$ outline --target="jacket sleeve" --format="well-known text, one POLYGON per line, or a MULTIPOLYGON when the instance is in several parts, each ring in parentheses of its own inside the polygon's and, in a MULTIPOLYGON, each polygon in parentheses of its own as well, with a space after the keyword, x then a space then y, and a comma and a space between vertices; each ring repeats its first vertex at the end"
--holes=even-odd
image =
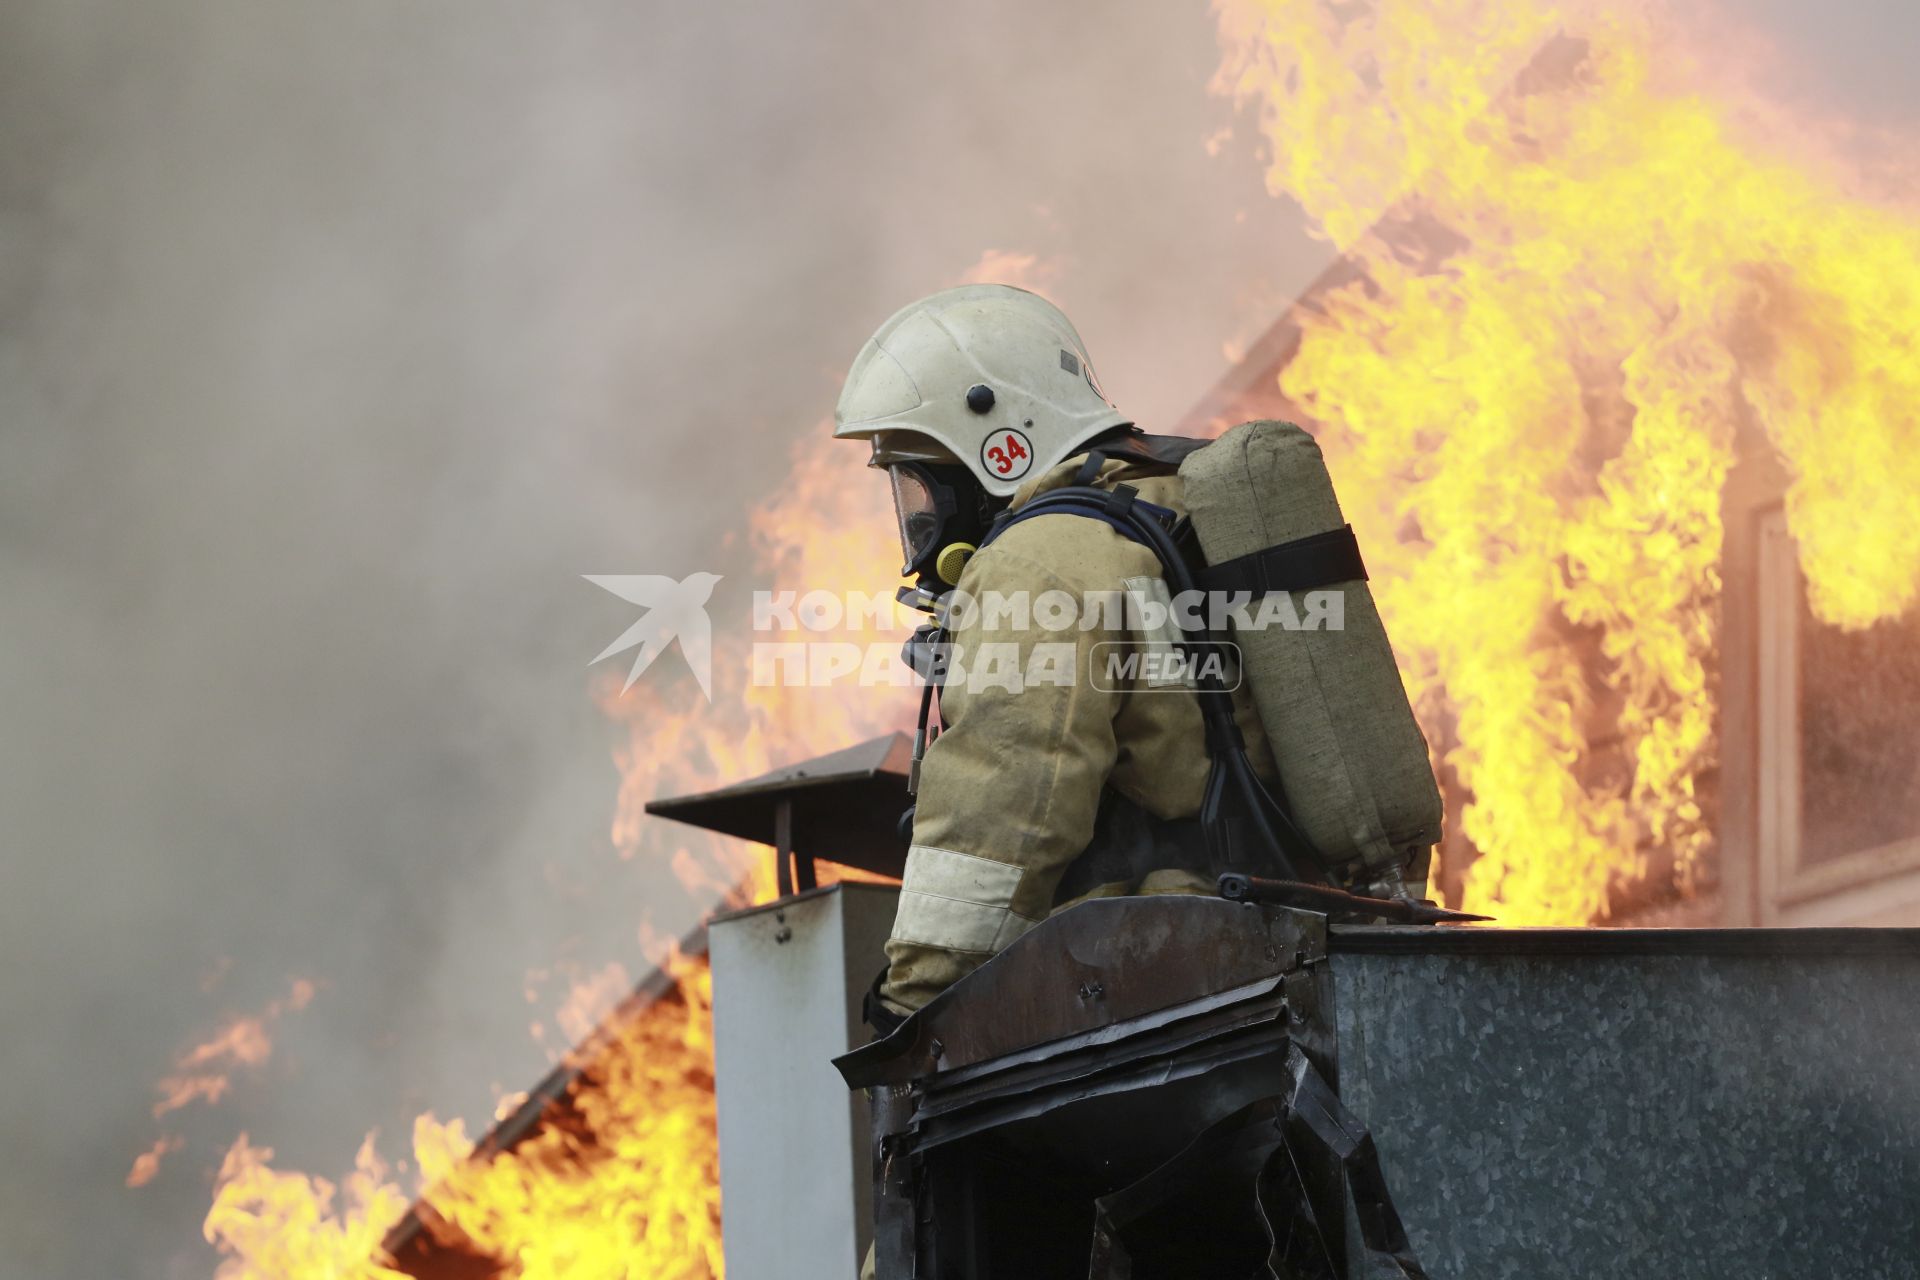
MULTIPOLYGON (((887 948, 889 971, 881 995, 902 1012, 918 1008, 1047 916, 1062 872, 1088 846, 1105 784, 1117 756, 1114 720, 1122 696, 1089 679, 1098 644, 1126 639, 1099 610, 1088 628, 1083 590, 1002 542, 980 553, 965 583, 977 604, 953 631, 954 664, 941 697, 946 729, 926 752, 897 919, 887 948), (1069 625, 1048 630, 1044 611, 1032 608, 1028 618, 990 608, 993 593, 1039 602, 1047 591, 1065 591, 1074 605, 1069 625)), ((1024 528, 1039 532, 1051 519, 1042 517, 1024 528)))

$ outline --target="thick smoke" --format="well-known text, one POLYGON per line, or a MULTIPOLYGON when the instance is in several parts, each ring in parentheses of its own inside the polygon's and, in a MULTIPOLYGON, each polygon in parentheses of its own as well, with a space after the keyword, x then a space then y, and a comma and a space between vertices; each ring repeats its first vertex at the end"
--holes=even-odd
MULTIPOLYGON (((0 1198, 0 1275, 186 1278, 212 1268, 197 1231, 217 1153, 240 1126, 294 1167, 341 1171, 370 1124, 401 1150, 409 1117, 427 1107, 484 1120, 495 1091, 528 1086, 546 1066, 527 1032, 524 974, 559 961, 639 963, 638 920, 675 932, 697 913, 660 867, 618 862, 609 845, 615 735, 587 698, 585 660, 633 619, 577 575, 703 569, 830 410, 840 372, 870 328, 905 299, 956 278, 990 248, 1039 254, 1059 267, 1054 295, 1079 321, 1111 394, 1148 426, 1170 424, 1324 259, 1291 210, 1265 196, 1247 143, 1207 149, 1230 115, 1205 89, 1216 59, 1209 13, 1148 0, 970 4, 530 5, 491 0, 261 4, 254 0, 6 0, 0 16, 0 815, 10 874, 0 904, 0 1072, 8 1091, 0 1198), (298 975, 323 984, 311 1007, 280 1022, 276 1056, 187 1132, 151 1186, 122 1188, 130 1159, 156 1136, 150 1088, 178 1050, 229 1012, 263 1005, 298 975)), ((1898 98, 1889 1, 1820 15, 1808 64, 1876 108, 1898 98)))
POLYGON ((0 29, 0 498, 0 806, 11 873, 0 906, 0 1070, 7 1082, 0 1274, 84 1279, 208 1274, 198 1230, 218 1154, 240 1127, 292 1167, 341 1172, 370 1124, 400 1153, 416 1110, 486 1117, 499 1089, 530 1086, 547 1064, 529 1037, 523 975, 559 961, 641 967, 635 930, 644 914, 673 934, 696 913, 662 868, 617 861, 610 846, 616 732, 588 699, 586 661, 632 620, 630 607, 580 581, 580 573, 695 571, 781 480, 790 448, 829 415, 840 373, 872 326, 908 297, 958 277, 990 247, 1048 257, 1115 394, 1146 422, 1170 421, 1221 367, 1220 346, 1313 272, 1319 255, 1261 188, 1252 156, 1204 148, 1229 114, 1205 89, 1215 59, 1210 18, 1151 3, 969 6, 416 3, 13 2, 0 29), (278 1023, 275 1057, 216 1107, 152 1122, 152 1085, 187 1043, 284 991, 296 974, 323 984, 311 1007, 278 1023), (122 1188, 131 1159, 177 1119, 189 1141, 142 1190, 122 1188))

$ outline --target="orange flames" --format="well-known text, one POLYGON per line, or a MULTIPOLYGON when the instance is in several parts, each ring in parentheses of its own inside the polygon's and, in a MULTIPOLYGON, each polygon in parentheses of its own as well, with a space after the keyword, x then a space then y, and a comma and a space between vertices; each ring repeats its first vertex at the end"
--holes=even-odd
MULTIPOLYGON (((745 599, 734 614, 715 619, 713 648, 715 704, 689 711, 689 686, 643 681, 621 696, 614 678, 602 682, 602 706, 629 731, 617 758, 622 777, 614 841, 626 856, 671 838, 673 865, 683 882, 709 900, 718 895, 740 906, 772 896, 767 851, 691 829, 663 830, 645 819, 643 805, 655 797, 707 789, 904 726, 912 716, 911 700, 901 685, 798 687, 756 682, 755 643, 890 644, 895 650, 912 625, 904 619, 888 631, 874 631, 852 618, 829 630, 798 632, 756 631, 745 599)), ((760 567, 771 581, 844 599, 849 592, 886 592, 895 581, 899 553, 885 487, 866 470, 863 450, 831 439, 823 428, 794 447, 789 484, 748 516, 749 545, 760 567)), ((774 675, 762 652, 759 675, 774 675)))
POLYGON ((380 1240, 388 1225, 397 1220, 407 1207, 407 1197, 388 1180, 389 1171, 377 1155, 371 1134, 360 1146, 354 1171, 339 1188, 327 1180, 271 1169, 272 1149, 254 1147, 242 1133, 221 1164, 215 1201, 204 1223, 204 1235, 228 1257, 217 1273, 221 1280, 404 1280, 403 1274, 378 1264, 380 1240), (335 1207, 336 1193, 343 1194, 344 1203, 335 1207))
POLYGON ((159 1171, 161 1162, 167 1155, 184 1145, 184 1139, 174 1135, 163 1135, 147 1150, 136 1157, 125 1180, 125 1185, 130 1188, 142 1187, 152 1181, 159 1171))
MULTIPOLYGON (((1758 432, 1791 463, 1790 515, 1820 617, 1858 627, 1911 605, 1920 561, 1919 448, 1920 235, 1914 222, 1746 142, 1729 111, 1651 61, 1652 33, 1616 14, 1489 0, 1216 0, 1224 51, 1220 86, 1260 108, 1274 193, 1297 200, 1367 276, 1303 317, 1305 336, 1277 389, 1314 420, 1370 565, 1408 685, 1462 805, 1451 817, 1478 853, 1464 877, 1465 905, 1511 924, 1603 920, 1618 892, 1666 866, 1684 888, 1700 873, 1711 835, 1700 782, 1713 765, 1713 634, 1721 534, 1718 496, 1741 432, 1758 432)), ((616 1025, 547 1127, 512 1150, 473 1157, 459 1125, 420 1120, 413 1143, 430 1231, 520 1277, 695 1277, 722 1274, 705 966, 677 961, 678 991, 616 1025)), ((738 617, 715 619, 715 706, 688 710, 698 690, 661 672, 601 702, 626 731, 614 841, 626 856, 662 852, 702 896, 765 897, 767 857, 695 832, 641 825, 645 800, 730 780, 902 725, 912 701, 900 688, 787 688, 752 684, 752 630, 738 617)), ((275 1170, 243 1136, 228 1155, 205 1233, 225 1254, 221 1280, 393 1279, 377 1244, 408 1202, 368 1144, 342 1186, 275 1170)), ((774 581, 834 593, 885 589, 897 556, 884 494, 859 454, 817 432, 795 450, 791 481, 750 517, 749 548, 774 581)), ((808 640, 878 640, 857 622, 808 640)), ((1004 255, 982 261, 983 276, 1036 265, 1004 255)))
MULTIPOLYGON (((239 1067, 257 1068, 268 1061, 272 1053, 271 1026, 287 1013, 303 1010, 317 992, 314 982, 295 978, 287 995, 269 1002, 258 1014, 232 1018, 216 1035, 176 1056, 173 1072, 158 1081, 152 1115, 157 1121, 195 1102, 217 1103, 232 1085, 232 1072, 239 1067)), ((184 1144, 179 1135, 163 1135, 136 1158, 126 1180, 127 1187, 145 1186, 158 1174, 162 1160, 184 1144)), ((210 989, 212 984, 203 981, 203 988, 210 989)))
POLYGON ((615 1030, 610 1043, 593 1051, 583 1079, 570 1093, 571 1114, 513 1149, 485 1159, 469 1160, 457 1126, 437 1129, 426 1121, 416 1128, 415 1147, 436 1233, 506 1264, 502 1274, 534 1280, 565 1280, 572 1277, 622 1277, 684 1280, 721 1275, 718 1179, 711 1069, 711 984, 705 964, 669 961, 679 982, 674 992, 615 1030))
POLYGON ((175 1073, 162 1079, 156 1087, 159 1097, 152 1110, 157 1120, 197 1099, 215 1103, 231 1085, 230 1069, 239 1066, 257 1067, 267 1061, 273 1049, 269 1027, 285 1013, 304 1009, 317 990, 312 982, 300 978, 294 981, 288 996, 270 1002, 259 1014, 234 1018, 213 1037, 176 1058, 175 1073))
POLYGON ((1920 565, 1916 405, 1920 405, 1920 223, 1754 141, 1738 125, 1761 108, 1703 97, 1667 35, 1616 11, 1493 0, 1385 0, 1354 6, 1295 0, 1219 0, 1224 89, 1257 106, 1271 152, 1270 189, 1299 202, 1366 277, 1326 298, 1278 383, 1281 394, 1316 422, 1347 511, 1369 550, 1374 585, 1423 721, 1466 803, 1452 817, 1479 855, 1464 875, 1465 906, 1513 924, 1588 924, 1663 858, 1680 889, 1692 886, 1711 838, 1698 784, 1713 764, 1714 632, 1721 539, 1719 496, 1741 433, 1760 432, 1792 470, 1786 506, 1819 618, 1853 628, 1899 614, 1914 601, 1920 565))
MULTIPOLYGON (((622 695, 611 676, 601 685, 601 705, 630 732, 617 758, 623 776, 613 838, 625 856, 634 856, 646 842, 672 839, 674 868, 690 889, 740 905, 769 900, 774 890, 767 851, 702 832, 646 824, 642 806, 654 797, 704 789, 909 725, 916 709, 910 675, 891 658, 920 617, 903 608, 888 612, 889 625, 874 627, 872 616, 843 618, 839 626, 801 632, 755 631, 745 608, 714 627, 715 704, 689 713, 686 688, 644 681, 622 695), (762 656, 757 670, 753 646, 796 640, 884 650, 892 680, 861 684, 846 676, 829 687, 798 687, 755 680, 776 673, 762 656), (742 690, 736 701, 724 697, 732 689, 742 690)), ((900 550, 886 485, 867 467, 864 447, 832 440, 828 423, 793 446, 788 483, 748 513, 748 544, 761 576, 785 588, 844 600, 853 593, 890 595, 897 584, 900 550)), ((1037 287, 1057 275, 1057 264, 1034 255, 990 249, 954 283, 990 281, 1037 287)))
MULTIPOLYGON (((425 1222, 441 1248, 493 1261, 500 1276, 544 1280, 671 1280, 723 1275, 712 1081, 710 979, 703 961, 668 955, 676 989, 583 1044, 575 1056, 585 1069, 556 1118, 511 1150, 474 1159, 461 1125, 420 1117, 412 1142, 425 1222)), ((613 835, 624 856, 659 856, 661 839, 672 839, 671 866, 698 896, 739 905, 772 897, 770 861, 764 849, 746 848, 700 831, 642 824, 645 800, 752 775, 787 760, 899 727, 911 714, 911 698, 900 686, 796 688, 752 684, 753 640, 799 639, 897 646, 905 626, 875 632, 855 618, 830 631, 787 636, 754 633, 743 608, 740 617, 717 617, 714 633, 715 706, 686 710, 693 682, 648 677, 623 696, 612 676, 600 685, 601 704, 629 733, 617 756, 623 779, 613 835)), ((226 1257, 219 1280, 389 1280, 404 1273, 383 1265, 378 1244, 409 1202, 368 1142, 344 1187, 270 1168, 271 1154, 242 1138, 229 1153, 204 1231, 226 1257)), ((826 439, 824 430, 795 447, 789 485, 750 516, 750 548, 766 577, 836 594, 885 590, 894 579, 898 552, 883 486, 865 470, 862 450, 826 439)), ((556 1017, 569 1035, 583 1032, 605 1004, 617 967, 585 975, 556 1017)))
MULTIPOLYGON (((412 1148, 422 1194, 420 1216, 442 1252, 491 1261, 493 1274, 530 1280, 689 1280, 722 1274, 711 1068, 711 989, 704 964, 670 956, 667 963, 677 980, 673 990, 581 1047, 583 1074, 537 1132, 511 1149, 476 1157, 461 1122, 416 1121, 412 1148)), ((368 1137, 344 1186, 271 1168, 271 1150, 254 1147, 243 1134, 226 1157, 204 1234, 226 1256, 218 1280, 395 1280, 402 1275, 381 1252, 381 1240, 410 1204, 368 1137)))

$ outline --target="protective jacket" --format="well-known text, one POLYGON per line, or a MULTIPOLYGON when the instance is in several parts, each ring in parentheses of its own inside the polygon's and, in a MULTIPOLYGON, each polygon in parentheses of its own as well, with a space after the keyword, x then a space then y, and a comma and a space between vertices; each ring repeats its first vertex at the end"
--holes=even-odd
MULTIPOLYGON (((1104 523, 1071 514, 1045 514, 1012 524, 968 562, 958 589, 974 603, 958 615, 951 633, 955 666, 940 696, 944 730, 927 750, 882 998, 899 1013, 918 1009, 1048 915, 1087 897, 1132 893, 1213 891, 1195 819, 1210 766, 1199 709, 1191 687, 1146 663, 1115 662, 1115 655, 1166 647, 1127 624, 1137 621, 1107 604, 1151 592, 1163 573, 1155 553, 1104 523)), ((1116 458, 1103 464, 1093 482, 1100 489, 1130 484, 1141 499, 1183 515, 1182 482, 1170 466, 1116 458)), ((1273 779, 1272 756, 1250 697, 1240 688, 1234 710, 1256 772, 1273 779)), ((1013 497, 1010 510, 1074 481, 1082 459, 1074 458, 1030 480, 1013 497)))

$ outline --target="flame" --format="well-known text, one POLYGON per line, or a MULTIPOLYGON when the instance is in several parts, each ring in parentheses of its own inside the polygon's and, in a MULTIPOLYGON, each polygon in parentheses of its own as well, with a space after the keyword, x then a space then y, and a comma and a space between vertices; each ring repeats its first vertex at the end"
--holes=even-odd
MULTIPOLYGON (((601 707, 628 732, 616 755, 621 781, 612 838, 625 857, 663 853, 691 892, 739 906, 770 899, 773 893, 771 861, 764 846, 745 846, 716 835, 647 821, 645 801, 664 795, 711 788, 720 780, 738 780, 907 725, 914 709, 903 688, 895 685, 810 687, 755 682, 755 646, 791 642, 898 646, 910 626, 900 613, 883 629, 850 617, 826 631, 757 632, 747 608, 716 620, 713 643, 714 685, 720 696, 713 705, 688 709, 685 686, 643 682, 621 695, 613 678, 600 683, 601 707)), ((789 483, 748 515, 748 544, 761 571, 774 581, 836 598, 887 591, 896 579, 898 550, 885 488, 866 470, 863 452, 821 429, 791 450, 789 483)))
POLYGON ((272 1150, 253 1146, 242 1133, 222 1161, 214 1203, 203 1226, 205 1238, 228 1256, 217 1272, 218 1280, 404 1280, 404 1274, 378 1263, 381 1234, 406 1210, 407 1198, 392 1184, 369 1135, 359 1149, 354 1170, 339 1189, 326 1180, 271 1169, 272 1150), (344 1191, 345 1204, 335 1210, 335 1191, 344 1191))
POLYGON ((150 1148, 136 1157, 125 1180, 125 1185, 130 1188, 137 1188, 147 1185, 158 1174, 162 1160, 169 1154, 184 1145, 184 1140, 176 1135, 161 1135, 150 1148))
MULTIPOLYGON (((688 711, 681 689, 643 683, 621 695, 612 678, 600 685, 600 704, 629 734, 616 756, 622 779, 613 836, 624 856, 632 857, 668 838, 676 843, 666 854, 683 884, 703 898, 720 897, 737 906, 770 900, 775 889, 767 849, 646 822, 643 809, 648 799, 746 777, 910 724, 915 708, 905 667, 891 663, 892 683, 805 688, 754 682, 753 644, 795 640, 896 650, 919 616, 894 609, 843 618, 843 625, 800 633, 754 631, 751 617, 714 628, 715 704, 688 711)), ((899 549, 886 487, 866 466, 866 452, 856 443, 832 440, 830 423, 823 423, 790 450, 788 481, 747 515, 747 540, 757 575, 802 593, 819 592, 844 600, 854 593, 889 594, 898 582, 899 549)), ((1000 282, 1040 291, 1053 286, 1063 270, 1060 261, 1037 254, 991 248, 950 283, 1000 282)), ((853 869, 822 867, 822 880, 860 876, 853 869)))
POLYGON ((974 264, 951 282, 956 285, 990 283, 1006 284, 1036 292, 1046 292, 1059 283, 1065 266, 1060 259, 1032 253, 989 248, 974 264))
POLYGON ((621 999, 633 989, 633 982, 624 965, 616 961, 574 983, 561 1007, 555 1013, 555 1021, 571 1043, 578 1043, 586 1039, 617 1006, 621 999))
MULTIPOLYGON (((316 993, 316 984, 306 979, 293 979, 288 995, 270 1001, 258 1014, 233 1017, 211 1038, 175 1056, 173 1071, 155 1084, 156 1100, 150 1112, 157 1121, 196 1102, 216 1105, 232 1086, 234 1069, 241 1067, 256 1068, 270 1060, 273 1044, 269 1028, 287 1013, 304 1009, 316 993)), ((185 1145, 179 1135, 163 1134, 145 1151, 136 1156, 125 1183, 130 1189, 145 1186, 157 1176, 163 1158, 185 1145)), ((228 962, 223 961, 200 981, 203 990, 211 990, 224 976, 228 962)))
MULTIPOLYGON (((580 1076, 541 1130, 511 1149, 477 1158, 461 1123, 419 1117, 412 1138, 422 1219, 441 1246, 496 1263, 498 1277, 528 1280, 690 1280, 723 1275, 711 1067, 711 986, 705 963, 672 955, 666 963, 676 980, 674 990, 582 1047, 580 1076)), ((389 1280, 407 1274, 381 1252, 381 1240, 413 1198, 400 1188, 368 1137, 344 1186, 270 1168, 272 1151, 254 1147, 243 1134, 226 1156, 204 1234, 225 1256, 217 1280, 389 1280)))
POLYGON ((502 1274, 534 1280, 561 1280, 565 1277, 623 1277, 677 1280, 722 1275, 718 1183, 711 1071, 711 984, 706 966, 675 958, 668 963, 678 980, 677 991, 619 1029, 610 1045, 594 1053, 570 1098, 579 1123, 552 1124, 518 1147, 483 1161, 469 1161, 461 1145, 426 1127, 414 1146, 430 1189, 425 1201, 454 1238, 510 1265, 502 1274))
MULTIPOLYGON (((1515 923, 1584 923, 1605 917, 1621 889, 1651 876, 1657 853, 1690 885, 1710 845, 1700 782, 1713 763, 1713 632, 1721 533, 1718 500, 1741 430, 1760 431, 1793 468, 1788 508, 1819 617, 1861 627, 1912 604, 1920 558, 1920 459, 1912 406, 1920 401, 1920 237, 1910 216, 1850 193, 1823 170, 1747 142, 1733 109, 1652 60, 1658 38, 1641 20, 1562 5, 1474 0, 1216 0, 1224 53, 1219 87, 1259 107, 1274 194, 1297 200, 1366 277, 1303 316, 1304 336, 1277 389, 1316 421, 1350 517, 1360 530, 1410 693, 1464 803, 1455 819, 1478 853, 1464 880, 1465 905, 1515 923), (1558 77, 1536 65, 1571 32, 1584 43, 1558 77)), ((583 1050, 585 1073, 545 1129, 512 1150, 475 1156, 460 1124, 420 1119, 412 1143, 430 1229, 448 1247, 494 1259, 507 1277, 721 1276, 708 975, 700 962, 670 959, 679 987, 583 1050)), ((737 614, 715 626, 715 705, 655 671, 623 696, 611 676, 595 694, 623 731, 615 843, 626 857, 663 857, 693 892, 745 904, 772 891, 765 853, 642 819, 646 799, 742 777, 903 724, 911 703, 897 687, 808 689, 753 684, 753 630, 737 614)), ((377 1244, 408 1203, 368 1140, 343 1186, 270 1169, 271 1153, 242 1138, 228 1155, 205 1233, 225 1254, 221 1280, 394 1277, 377 1244)), ((854 449, 818 430, 793 449, 788 482, 748 516, 746 544, 759 570, 781 583, 838 594, 886 588, 897 560, 884 493, 854 449)), ((1053 264, 996 250, 966 275, 1039 284, 1053 264)), ((897 641, 904 624, 853 621, 809 640, 897 641)), ((582 1014, 607 994, 602 980, 569 1012, 582 1014)))
POLYGON ((1855 628, 1906 610, 1920 582, 1919 478, 1920 224, 1911 213, 1849 191, 1827 162, 1800 161, 1742 129, 1764 106, 1718 99, 1698 86, 1716 83, 1648 18, 1570 4, 1492 0, 1216 0, 1224 56, 1217 87, 1255 105, 1270 152, 1269 189, 1297 201, 1365 276, 1302 313, 1303 338, 1277 389, 1313 421, 1370 565, 1409 691, 1465 802, 1454 819, 1479 855, 1464 875, 1464 905, 1512 924, 1593 923, 1663 858, 1681 890, 1697 880, 1711 839, 1699 783, 1714 764, 1714 633, 1722 530, 1718 499, 1741 431, 1759 430, 1792 472, 1786 507, 1818 617, 1855 628))
MULTIPOLYGON (((413 1149, 426 1220, 441 1246, 496 1261, 501 1277, 658 1280, 721 1276, 717 1139, 713 1112, 710 978, 704 963, 669 950, 664 964, 677 980, 675 990, 575 1052, 586 1072, 568 1094, 568 1115, 510 1150, 475 1159, 459 1122, 416 1121, 413 1149)), ((622 775, 613 836, 624 857, 665 857, 692 892, 736 906, 772 898, 773 883, 767 851, 644 819, 644 801, 680 790, 701 789, 898 727, 912 712, 912 698, 897 686, 802 688, 752 684, 754 641, 789 639, 899 646, 904 619, 851 618, 829 631, 786 637, 753 632, 750 617, 734 615, 714 627, 715 705, 688 707, 690 685, 645 679, 622 695, 615 675, 601 682, 595 696, 627 734, 615 756, 622 775)), ((229 1155, 205 1232, 226 1256, 218 1280, 312 1280, 402 1275, 379 1264, 377 1244, 409 1202, 367 1146, 338 1208, 329 1182, 271 1170, 270 1155, 242 1140, 229 1155)), ((788 484, 749 515, 747 541, 759 570, 774 581, 839 595, 883 590, 894 581, 898 553, 884 487, 865 469, 863 452, 820 431, 794 447, 788 484)), ((616 965, 578 977, 556 1020, 572 1036, 596 1021, 626 973, 616 965)), ((822 866, 823 881, 860 873, 822 866)), ((656 951, 643 924, 644 949, 656 951)))
POLYGON ((215 1103, 231 1085, 231 1068, 239 1066, 258 1067, 271 1057, 272 1043, 269 1027, 286 1013, 304 1009, 315 995, 316 985, 307 979, 295 979, 287 996, 270 1001, 259 1014, 232 1018, 215 1036, 176 1057, 175 1073, 162 1079, 155 1087, 159 1097, 152 1111, 157 1120, 199 1098, 215 1103))
MULTIPOLYGON (((795 640, 896 650, 918 618, 903 609, 845 618, 840 626, 800 633, 754 631, 751 616, 714 628, 715 704, 687 710, 683 688, 643 683, 621 694, 616 680, 603 681, 598 696, 605 712, 628 729, 628 739, 615 755, 622 779, 613 834, 616 846, 629 858, 669 837, 676 842, 667 855, 684 885, 703 897, 721 896, 736 906, 769 900, 774 892, 767 850, 696 832, 669 831, 645 820, 643 808, 648 799, 746 777, 907 725, 915 712, 906 669, 893 663, 894 683, 801 688, 754 682, 754 644, 795 640)), ((855 443, 832 440, 830 424, 823 423, 790 449, 788 482, 747 514, 747 543, 759 576, 801 593, 818 592, 844 600, 853 593, 889 594, 898 582, 899 550, 886 488, 867 467, 865 451, 855 443)), ((1001 282, 1032 289, 1049 288, 1062 272, 1059 261, 1032 253, 990 249, 951 283, 1001 282)), ((823 867, 824 879, 856 873, 823 867)))

